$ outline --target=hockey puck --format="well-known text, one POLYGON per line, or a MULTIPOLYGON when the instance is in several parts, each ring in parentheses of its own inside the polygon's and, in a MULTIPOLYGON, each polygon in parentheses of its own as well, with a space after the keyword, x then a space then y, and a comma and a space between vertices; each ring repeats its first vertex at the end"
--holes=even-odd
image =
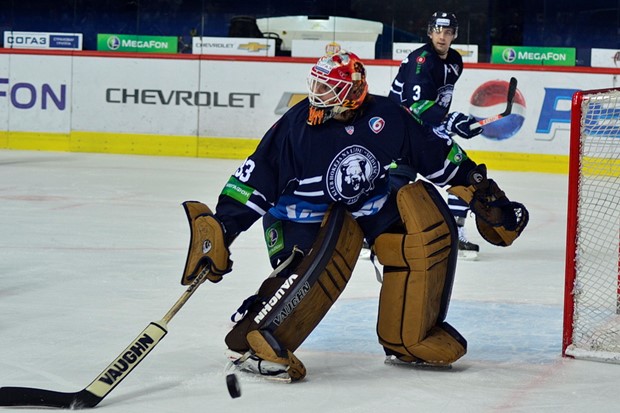
POLYGON ((241 390, 239 382, 235 374, 231 373, 226 376, 226 380, 228 391, 229 393, 232 398, 237 398, 241 396, 241 390))

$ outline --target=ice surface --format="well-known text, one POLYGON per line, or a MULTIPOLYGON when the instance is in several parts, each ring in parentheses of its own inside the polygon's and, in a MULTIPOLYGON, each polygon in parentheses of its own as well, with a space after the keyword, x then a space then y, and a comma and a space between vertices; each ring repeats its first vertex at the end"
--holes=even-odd
MULTIPOLYGON (((240 236, 232 247, 233 271, 219 284, 204 283, 170 323, 168 335, 137 368, 96 409, 107 412, 158 413, 183 412, 442 412, 617 412, 619 401, 620 365, 561 358, 561 342, 567 176, 561 175, 490 171, 511 198, 524 203, 530 209, 531 221, 523 236, 508 248, 490 246, 477 235, 472 218, 467 220, 469 239, 482 245, 478 262, 459 262, 448 319, 468 340, 470 351, 449 370, 416 369, 385 365, 375 334, 377 298, 380 288, 369 260, 360 261, 344 294, 297 353, 308 369, 307 380, 293 384, 272 383, 239 374, 242 396, 234 400, 227 394, 223 338, 231 326, 229 316, 270 272, 259 224, 240 236)), ((214 206, 220 189, 240 162, 231 160, 19 151, 0 151, 0 386, 28 386, 70 392, 84 389, 148 324, 161 318, 184 291, 180 283, 190 231, 180 202, 196 199, 214 206)), ((18 408, 21 413, 37 409, 18 408)))

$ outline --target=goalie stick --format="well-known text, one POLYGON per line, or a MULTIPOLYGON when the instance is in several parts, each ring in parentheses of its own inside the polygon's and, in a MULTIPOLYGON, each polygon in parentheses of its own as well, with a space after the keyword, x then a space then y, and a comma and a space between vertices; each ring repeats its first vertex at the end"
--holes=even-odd
POLYGON ((501 113, 481 120, 477 122, 470 125, 470 130, 472 130, 496 121, 508 116, 511 114, 514 98, 516 93, 517 85, 517 78, 511 77, 509 84, 507 95, 507 100, 506 107, 505 111, 501 113))
POLYGON ((39 406, 75 409, 95 407, 136 367, 163 338, 167 332, 167 324, 176 314, 206 278, 209 272, 206 267, 196 277, 177 301, 161 320, 150 323, 130 345, 83 390, 76 392, 60 392, 36 388, 20 387, 0 387, 0 406, 39 406))

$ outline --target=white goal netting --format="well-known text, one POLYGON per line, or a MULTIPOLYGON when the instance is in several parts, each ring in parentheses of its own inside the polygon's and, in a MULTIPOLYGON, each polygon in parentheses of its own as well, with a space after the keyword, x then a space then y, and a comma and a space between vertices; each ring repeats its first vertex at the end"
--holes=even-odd
POLYGON ((573 101, 573 111, 578 111, 579 125, 573 112, 573 128, 578 127, 578 133, 572 132, 572 139, 578 139, 579 143, 572 142, 571 157, 578 156, 578 163, 571 160, 571 167, 569 189, 576 204, 576 219, 569 218, 567 246, 574 249, 574 262, 567 261, 567 283, 572 289, 567 296, 567 300, 572 299, 572 314, 568 314, 571 324, 564 329, 571 329, 569 342, 565 352, 568 356, 620 363, 620 90, 584 92, 580 102, 573 101))

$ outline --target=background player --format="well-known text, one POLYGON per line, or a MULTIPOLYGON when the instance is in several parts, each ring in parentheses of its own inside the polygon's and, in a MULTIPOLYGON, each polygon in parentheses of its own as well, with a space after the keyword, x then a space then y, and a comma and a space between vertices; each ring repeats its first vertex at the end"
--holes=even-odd
POLYGON ((205 267, 210 268, 209 281, 218 282, 232 268, 228 247, 237 236, 261 218, 273 273, 259 287, 257 294, 245 300, 238 312, 235 325, 226 338, 231 364, 241 370, 285 380, 301 380, 306 374, 305 367, 294 353, 321 320, 346 286, 358 258, 363 238, 370 241, 383 268, 377 326, 379 341, 385 350, 388 362, 449 365, 465 354, 467 341, 445 320, 455 271, 457 251, 457 231, 446 204, 433 185, 422 180, 395 190, 388 170, 395 160, 436 184, 452 185, 471 195, 472 210, 480 220, 479 227, 490 238, 509 245, 527 225, 527 210, 520 204, 509 201, 493 180, 487 179, 485 165, 477 165, 464 154, 454 158, 453 149, 431 129, 422 127, 404 108, 385 97, 369 94, 364 64, 352 53, 342 51, 337 54, 323 57, 313 66, 308 77, 308 97, 289 109, 264 136, 255 151, 239 167, 222 190, 214 214, 207 206, 196 201, 183 203, 193 232, 182 282, 187 285, 205 267))
MULTIPOLYGON (((409 109, 416 120, 430 128, 440 128, 451 134, 456 134, 464 138, 469 139, 481 133, 482 128, 469 129, 470 125, 477 121, 471 116, 458 112, 449 113, 455 85, 462 73, 463 65, 461 55, 450 47, 458 35, 458 24, 455 14, 447 12, 435 12, 429 19, 427 30, 429 42, 420 48, 413 51, 404 59, 392 84, 390 98, 409 109)), ((459 256, 469 259, 475 259, 479 250, 479 246, 469 241, 466 236, 464 226, 466 217, 469 210, 467 203, 452 194, 448 194, 448 205, 457 223, 459 231, 459 256)))

